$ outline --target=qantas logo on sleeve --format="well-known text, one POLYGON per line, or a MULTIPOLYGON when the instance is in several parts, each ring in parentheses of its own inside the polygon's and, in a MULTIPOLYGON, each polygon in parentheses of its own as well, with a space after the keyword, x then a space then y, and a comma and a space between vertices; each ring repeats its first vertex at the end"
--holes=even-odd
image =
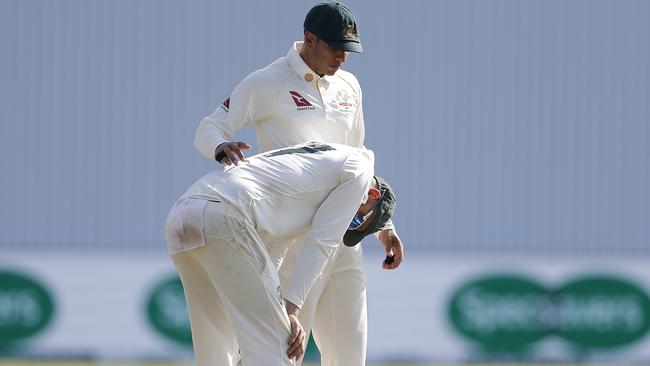
POLYGON ((230 111, 229 110, 230 100, 230 98, 228 98, 222 103, 221 108, 226 112, 230 111))
POLYGON ((316 108, 312 106, 312 104, 308 102, 305 98, 295 91, 289 91, 289 93, 293 99, 297 107, 298 107, 297 110, 312 110, 316 108))

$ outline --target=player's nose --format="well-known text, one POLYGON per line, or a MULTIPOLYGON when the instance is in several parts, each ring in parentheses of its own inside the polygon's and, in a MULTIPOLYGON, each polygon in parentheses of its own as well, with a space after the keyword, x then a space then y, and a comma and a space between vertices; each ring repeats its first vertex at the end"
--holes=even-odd
POLYGON ((348 53, 342 50, 338 50, 335 54, 335 57, 339 62, 344 63, 346 59, 348 53))

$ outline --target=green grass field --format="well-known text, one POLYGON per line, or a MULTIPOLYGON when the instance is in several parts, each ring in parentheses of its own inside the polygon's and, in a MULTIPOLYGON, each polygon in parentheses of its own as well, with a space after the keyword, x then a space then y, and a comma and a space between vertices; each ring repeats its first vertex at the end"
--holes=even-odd
MULTIPOLYGON (((32 361, 28 362, 24 361, 8 361, 4 362, 0 362, 0 366, 194 366, 190 363, 186 364, 164 363, 113 363, 109 362, 105 363, 101 362, 77 362, 43 361, 32 361)), ((435 364, 401 364, 389 363, 385 364, 369 364, 366 366, 444 366, 446 365, 435 364)), ((320 366, 320 363, 307 363, 302 366, 320 366)), ((506 366, 504 365, 489 365, 492 366, 506 366)))
MULTIPOLYGON (((32 360, 0 360, 0 366, 193 366, 192 362, 184 363, 169 363, 147 362, 137 363, 139 362, 96 362, 74 361, 66 361, 32 360)), ((306 363, 302 366, 320 366, 320 363, 306 363)), ((390 366, 413 366, 412 364, 404 365, 391 364, 390 366)), ((367 365, 370 366, 386 366, 382 364, 377 364, 375 365, 367 365)))
MULTIPOLYGON (((113 363, 109 362, 105 363, 101 362, 72 362, 50 361, 6 361, 0 362, 0 366, 192 366, 191 362, 187 364, 163 363, 113 363)), ((416 364, 377 363, 373 364, 367 364, 367 366, 447 366, 442 364, 416 364)), ((483 365, 473 364, 470 366, 511 366, 516 364, 485 364, 483 365)), ((303 364, 303 366, 321 366, 317 363, 309 363, 307 364, 303 364)), ((526 364, 524 366, 549 366, 549 364, 540 365, 526 364)), ((578 366, 576 365, 567 365, 553 364, 553 366, 578 366)), ((452 365, 456 366, 460 365, 452 365)))
MULTIPOLYGON (((103 362, 55 361, 40 360, 36 361, 26 361, 0 360, 0 366, 192 366, 192 363, 147 363, 109 362, 103 362)), ((417 364, 411 363, 407 364, 399 363, 376 363, 374 364, 369 364, 366 366, 447 366, 442 364, 417 364)), ((552 364, 539 365, 531 364, 471 364, 471 366, 512 366, 516 365, 535 366, 548 366, 552 364)), ((302 366, 319 366, 319 363, 307 363, 302 366)), ((560 364, 553 364, 553 366, 576 366, 578 365, 560 364)), ((638 364, 637 364, 634 366, 643 366, 638 364)), ((460 365, 453 365, 456 366, 462 366, 460 365)))

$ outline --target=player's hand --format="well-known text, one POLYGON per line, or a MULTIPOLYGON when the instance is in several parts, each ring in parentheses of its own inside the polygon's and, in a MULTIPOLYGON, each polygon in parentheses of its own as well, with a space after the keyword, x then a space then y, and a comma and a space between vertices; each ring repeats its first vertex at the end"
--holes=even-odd
POLYGON ((295 358, 296 360, 300 358, 304 352, 305 331, 304 330, 298 319, 299 309, 296 305, 288 301, 285 301, 286 307, 290 322, 291 329, 291 333, 288 342, 289 347, 288 348, 287 354, 290 359, 295 358))
POLYGON ((399 237, 395 231, 391 229, 382 230, 379 234, 379 239, 383 246, 384 246, 387 257, 382 264, 383 269, 391 270, 397 268, 401 263, 403 259, 403 245, 399 237))
POLYGON ((287 354, 290 359, 295 358, 296 360, 300 358, 304 352, 304 348, 303 346, 305 338, 305 332, 302 326, 299 321, 297 316, 293 315, 289 315, 290 322, 291 326, 291 333, 288 344, 289 344, 287 354))
POLYGON ((215 160, 221 164, 230 165, 232 164, 237 165, 239 161, 246 161, 242 150, 247 150, 252 149, 250 145, 244 142, 225 142, 217 146, 215 150, 215 160))

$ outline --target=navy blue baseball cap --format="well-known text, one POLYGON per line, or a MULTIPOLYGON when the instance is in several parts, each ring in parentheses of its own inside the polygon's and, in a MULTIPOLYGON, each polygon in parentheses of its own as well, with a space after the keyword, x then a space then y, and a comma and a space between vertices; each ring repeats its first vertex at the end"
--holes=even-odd
POLYGON ((307 14, 304 23, 304 30, 313 33, 333 48, 337 50, 341 50, 358 53, 363 53, 363 48, 358 33, 356 20, 350 8, 340 2, 328 1, 324 1, 315 5, 307 14))

